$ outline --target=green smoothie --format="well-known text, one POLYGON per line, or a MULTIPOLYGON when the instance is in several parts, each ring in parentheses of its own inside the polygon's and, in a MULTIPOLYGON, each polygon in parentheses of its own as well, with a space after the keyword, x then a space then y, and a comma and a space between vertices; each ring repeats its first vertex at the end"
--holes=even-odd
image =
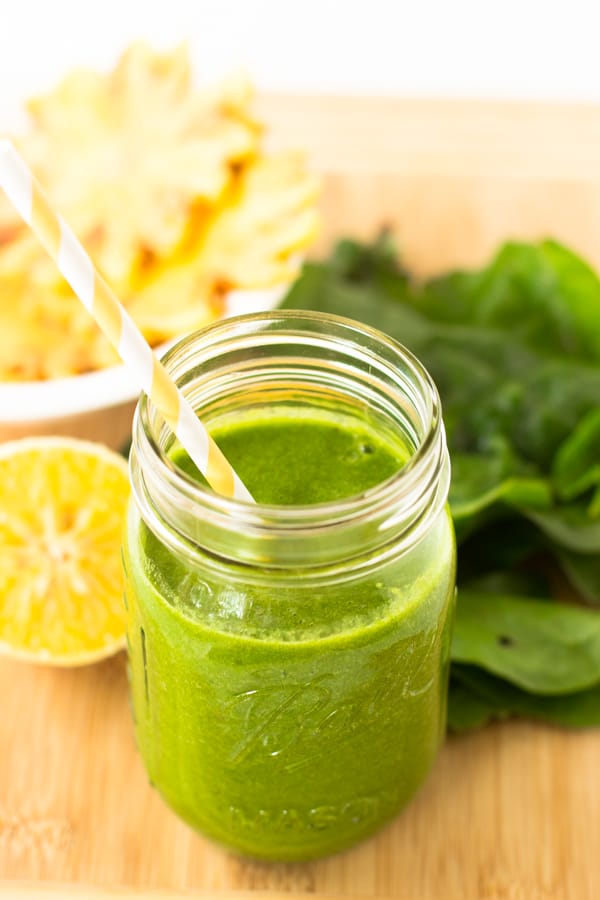
MULTIPOLYGON (((453 532, 446 511, 411 553, 352 560, 335 572, 248 567, 199 550, 196 560, 172 552, 142 521, 132 505, 126 547, 129 661, 137 742, 152 781, 172 808, 194 827, 223 844, 255 857, 289 860, 306 859, 341 850, 377 829, 408 801, 428 773, 443 737, 454 576, 453 532)), ((385 438, 360 418, 350 423, 325 410, 307 415, 283 408, 268 415, 253 415, 213 427, 212 434, 258 503, 292 505, 324 503, 364 492, 394 475, 411 458, 408 444, 385 438)), ((186 455, 174 447, 170 459, 189 476, 202 479, 186 455)))
MULTIPOLYGON (((371 431, 353 422, 351 429, 328 418, 272 416, 267 419, 239 423, 215 430, 214 435, 220 447, 257 502, 278 505, 297 505, 321 503, 344 498, 377 485, 401 469, 411 455, 402 443, 392 447, 384 443, 371 431)), ((204 479, 186 454, 180 451, 174 454, 176 464, 204 484, 204 479)))

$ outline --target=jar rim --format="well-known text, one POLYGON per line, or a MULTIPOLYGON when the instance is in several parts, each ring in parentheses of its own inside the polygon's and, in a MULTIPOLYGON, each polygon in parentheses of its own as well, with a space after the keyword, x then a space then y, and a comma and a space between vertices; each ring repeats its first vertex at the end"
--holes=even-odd
MULTIPOLYGON (((319 336, 326 341, 336 332, 345 349, 371 342, 383 360, 384 353, 401 363, 420 393, 425 415, 424 434, 405 465, 387 479, 359 493, 335 500, 311 504, 289 506, 254 503, 217 494, 209 487, 201 484, 173 463, 156 432, 158 415, 147 395, 142 395, 135 413, 131 461, 135 456, 151 461, 159 476, 182 501, 195 506, 203 515, 232 523, 246 533, 267 529, 272 534, 299 535, 325 533, 358 519, 388 523, 409 505, 423 506, 426 495, 438 509, 445 504, 448 484, 439 484, 441 470, 448 467, 445 437, 437 388, 426 369, 413 353, 397 341, 380 331, 348 318, 319 312, 278 310, 228 318, 183 338, 166 352, 161 361, 177 381, 175 373, 190 350, 203 349, 210 359, 219 359, 219 351, 237 337, 274 336, 298 339, 319 336), (261 330, 267 326, 275 330, 261 330)), ((142 478, 150 478, 145 467, 142 478)), ((135 486, 134 471, 131 482, 135 486)))

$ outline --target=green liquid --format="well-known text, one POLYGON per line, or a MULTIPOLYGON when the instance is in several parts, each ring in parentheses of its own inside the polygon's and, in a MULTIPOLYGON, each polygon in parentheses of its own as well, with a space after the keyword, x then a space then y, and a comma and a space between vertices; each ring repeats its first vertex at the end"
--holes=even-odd
MULTIPOLYGON (((427 538, 412 553, 333 584, 296 574, 271 572, 245 577, 244 567, 209 559, 199 568, 177 558, 143 525, 137 528, 132 514, 127 548, 130 672, 137 740, 153 784, 185 820, 214 839, 249 855, 272 859, 306 859, 340 850, 377 829, 408 801, 428 773, 444 734, 454 552, 451 526, 445 513, 427 538)), ((229 424, 212 433, 257 501, 272 504, 304 504, 334 500, 367 490, 395 473, 410 456, 405 445, 382 440, 366 423, 338 420, 333 414, 299 418, 293 411, 229 424)), ((175 452, 174 462, 199 478, 187 456, 175 452)))
MULTIPOLYGON (((264 504, 281 505, 306 505, 338 500, 362 492, 386 480, 400 470, 411 455, 402 443, 392 448, 381 441, 371 430, 355 426, 351 429, 326 419, 292 419, 281 416, 273 416, 265 420, 245 422, 214 430, 213 435, 219 446, 256 501, 264 504)), ((176 464, 199 481, 206 483, 188 456, 181 449, 172 454, 176 464)))

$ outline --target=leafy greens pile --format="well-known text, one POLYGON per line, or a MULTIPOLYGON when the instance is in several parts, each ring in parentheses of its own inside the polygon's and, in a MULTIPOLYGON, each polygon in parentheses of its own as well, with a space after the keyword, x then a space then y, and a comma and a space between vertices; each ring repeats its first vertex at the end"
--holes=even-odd
POLYGON ((450 683, 449 726, 456 731, 476 727, 492 719, 519 714, 573 727, 600 724, 600 279, 586 263, 558 243, 506 244, 487 268, 474 272, 454 272, 419 285, 400 266, 393 241, 385 233, 370 246, 343 239, 326 262, 308 263, 283 303, 283 308, 317 310, 353 318, 388 333, 418 356, 434 378, 440 391, 452 464, 450 503, 458 538, 458 597, 450 683))

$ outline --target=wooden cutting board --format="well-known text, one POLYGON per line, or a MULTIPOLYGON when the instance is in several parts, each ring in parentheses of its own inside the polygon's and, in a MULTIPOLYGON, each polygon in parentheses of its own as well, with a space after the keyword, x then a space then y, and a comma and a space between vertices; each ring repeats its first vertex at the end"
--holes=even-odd
MULTIPOLYGON (((133 897, 173 898, 187 894, 219 900, 286 898, 392 897, 401 900, 594 900, 600 896, 600 731, 573 733, 522 722, 506 723, 448 741, 428 782, 411 806, 384 832, 351 852, 313 864, 272 866, 239 859, 206 842, 178 821, 150 788, 134 746, 123 656, 103 664, 74 671, 59 671, 0 660, 0 897, 15 900, 133 897)), ((455 102, 269 97, 260 104, 273 128, 273 144, 307 146, 324 178, 322 247, 342 231, 365 236, 384 224, 396 227, 408 264, 421 273, 482 261, 506 237, 556 236, 572 244, 600 266, 600 108, 455 102)))

